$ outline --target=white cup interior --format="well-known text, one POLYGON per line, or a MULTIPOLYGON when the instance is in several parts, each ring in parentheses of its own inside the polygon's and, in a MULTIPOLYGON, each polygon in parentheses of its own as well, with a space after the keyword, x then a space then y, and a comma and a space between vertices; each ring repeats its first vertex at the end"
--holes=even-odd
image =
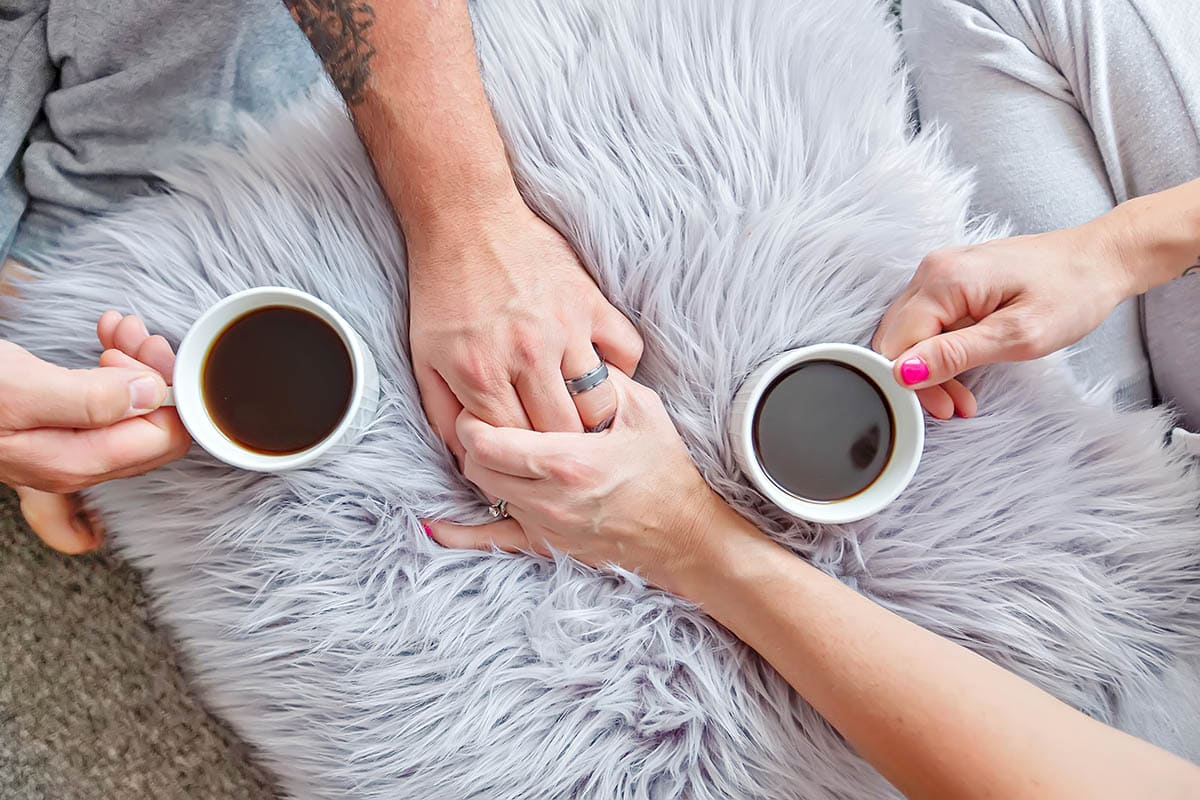
POLYGON ((228 296, 204 312, 190 328, 179 348, 173 376, 175 402, 182 421, 196 442, 218 459, 233 466, 251 471, 272 472, 294 469, 313 463, 347 435, 367 394, 371 389, 369 377, 373 374, 374 364, 362 341, 341 316, 325 303, 308 294, 286 287, 258 287, 228 296), (212 419, 205 402, 202 383, 204 364, 213 343, 232 322, 255 309, 277 306, 291 307, 306 311, 322 319, 338 333, 351 356, 354 384, 348 409, 336 428, 322 441, 305 450, 286 454, 269 454, 247 449, 224 434, 212 419))
POLYGON ((731 412, 730 432, 736 458, 743 472, 763 495, 792 515, 818 523, 845 523, 862 519, 878 512, 898 497, 909 484, 919 464, 924 444, 924 417, 915 393, 899 385, 892 375, 892 362, 871 350, 851 344, 827 343, 790 350, 766 362, 753 372, 738 391, 731 412), (848 498, 829 501, 814 501, 799 497, 783 489, 766 473, 756 453, 753 429, 757 410, 766 390, 779 375, 797 365, 810 361, 834 361, 853 367, 868 377, 878 388, 891 409, 894 426, 892 452, 882 472, 866 489, 848 498))

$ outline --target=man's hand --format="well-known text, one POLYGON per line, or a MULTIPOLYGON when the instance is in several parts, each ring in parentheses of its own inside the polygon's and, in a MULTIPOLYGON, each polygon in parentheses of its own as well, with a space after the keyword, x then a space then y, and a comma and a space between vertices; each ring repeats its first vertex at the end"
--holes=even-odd
POLYGON ((517 195, 502 211, 486 214, 487 223, 419 239, 410 248, 410 330, 414 367, 427 416, 458 457, 464 453, 455 435, 455 421, 463 408, 491 425, 577 433, 609 420, 617 408, 614 390, 608 382, 572 399, 563 382, 596 368, 601 358, 628 374, 632 374, 642 354, 642 339, 629 321, 605 300, 565 239, 527 208, 517 195))
POLYGON ((563 238, 525 205, 518 192, 478 69, 467 0, 438 3, 403 0, 388 3, 284 0, 348 103, 379 180, 403 228, 409 259, 411 349, 422 400, 433 426, 461 459, 454 422, 463 407, 493 425, 576 432, 606 422, 616 408, 612 385, 603 385, 571 399, 563 381, 583 375, 600 364, 593 342, 609 364, 632 373, 641 355, 641 339, 628 321, 606 302, 563 238))
POLYGON ((16 487, 28 523, 47 544, 65 552, 83 552, 99 545, 99 531, 83 517, 70 493, 107 480, 140 474, 184 455, 191 441, 173 408, 161 408, 175 356, 163 337, 151 337, 141 320, 109 311, 101 318, 96 332, 106 349, 96 370, 68 370, 46 363, 14 344, 0 341, 0 481, 16 487))

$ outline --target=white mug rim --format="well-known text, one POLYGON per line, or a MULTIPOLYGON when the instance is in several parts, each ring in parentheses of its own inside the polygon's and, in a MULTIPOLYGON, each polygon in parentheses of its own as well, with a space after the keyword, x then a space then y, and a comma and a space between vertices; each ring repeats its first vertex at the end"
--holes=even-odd
POLYGON ((307 466, 317 461, 345 438, 353 425, 364 398, 369 357, 361 340, 340 314, 322 300, 300 290, 278 286, 263 286, 243 290, 227 296, 205 310, 190 327, 178 349, 172 382, 176 407, 182 421, 195 442, 214 457, 231 466, 257 472, 278 472, 307 466), (215 424, 204 400, 202 381, 204 363, 214 342, 234 321, 258 309, 281 306, 303 310, 318 316, 336 332, 350 355, 354 380, 350 402, 338 425, 323 439, 306 449, 287 454, 268 454, 249 449, 230 438, 215 424))
POLYGON ((739 388, 733 407, 731 431, 738 463, 743 472, 760 492, 780 508, 796 517, 819 523, 836 524, 858 521, 877 513, 896 499, 907 487, 918 469, 924 444, 924 416, 916 393, 897 384, 893 376, 894 363, 872 350, 856 345, 841 343, 820 343, 786 351, 761 364, 739 388), (890 407, 894 424, 892 453, 880 474, 869 486, 851 497, 829 501, 812 501, 797 496, 785 490, 766 473, 755 451, 753 440, 753 429, 756 413, 765 391, 781 373, 801 363, 820 360, 842 363, 859 370, 875 384, 890 407))

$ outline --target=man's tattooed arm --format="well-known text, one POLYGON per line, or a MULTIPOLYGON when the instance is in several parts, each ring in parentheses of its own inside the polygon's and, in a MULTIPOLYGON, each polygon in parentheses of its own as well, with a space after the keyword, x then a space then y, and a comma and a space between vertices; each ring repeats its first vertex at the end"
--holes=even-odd
POLYGON ((367 35, 377 18, 370 3, 359 0, 284 0, 292 15, 311 43, 334 83, 349 105, 353 106, 362 102, 370 74, 370 62, 376 52, 367 35))
POLYGON ((355 127, 372 160, 379 181, 408 237, 437 229, 445 217, 471 220, 486 207, 521 202, 508 164, 507 155, 484 90, 477 61, 468 0, 283 0, 349 106, 355 127))

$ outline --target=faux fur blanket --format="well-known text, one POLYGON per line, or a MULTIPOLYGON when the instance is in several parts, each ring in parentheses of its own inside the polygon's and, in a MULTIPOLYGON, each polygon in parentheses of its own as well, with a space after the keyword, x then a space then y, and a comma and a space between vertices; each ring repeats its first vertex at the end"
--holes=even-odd
MULTIPOLYGON (((648 345, 639 378, 659 390, 705 477, 744 514, 813 562, 889 608, 996 661, 1088 713, 1178 747, 1198 719, 1179 666, 1200 651, 1200 475, 1160 445, 1170 424, 1157 412, 1121 416, 1077 399, 1056 365, 996 367, 973 376, 983 415, 930 425, 923 465, 903 499, 873 519, 840 528, 808 526, 772 510, 737 473, 726 437, 725 419, 738 382, 772 353, 816 341, 867 342, 880 316, 926 251, 988 234, 968 225, 969 185, 929 136, 909 138, 897 44, 882 7, 866 0, 489 0, 475 8, 479 51, 490 95, 528 201, 566 234, 607 295, 640 326, 648 345)), ((231 471, 198 451, 165 470, 92 490, 122 552, 144 568, 162 617, 173 626, 203 695, 260 752, 296 798, 886 798, 894 792, 771 669, 698 610, 625 576, 604 575, 569 562, 439 549, 420 532, 418 516, 483 520, 482 508, 423 419, 406 352, 404 255, 394 224, 342 107, 326 90, 262 128, 248 122, 242 147, 207 151, 163 176, 169 191, 75 234, 28 293, 20 321, 0 332, 63 364, 87 365, 98 356, 92 326, 107 307, 138 313, 176 343, 199 311, 225 294, 257 284, 289 284, 317 294, 339 309, 372 345, 384 379, 380 420, 361 446, 318 468, 273 477, 231 471)))

